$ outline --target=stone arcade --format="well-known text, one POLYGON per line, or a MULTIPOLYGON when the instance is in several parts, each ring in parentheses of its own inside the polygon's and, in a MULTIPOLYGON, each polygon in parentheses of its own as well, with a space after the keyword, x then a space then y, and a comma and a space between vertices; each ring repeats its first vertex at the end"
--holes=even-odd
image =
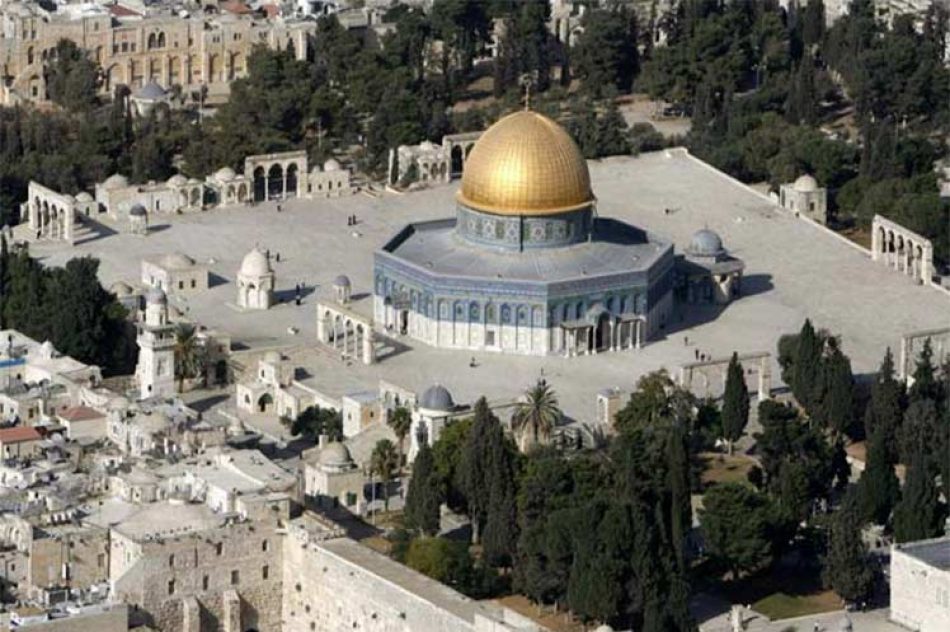
POLYGON ((415 338, 436 347, 494 351, 531 355, 592 353, 638 347, 665 326, 671 315, 675 264, 672 244, 629 224, 598 217, 586 162, 570 136, 558 124, 533 111, 521 111, 503 118, 482 135, 466 160, 455 218, 413 223, 400 230, 375 256, 374 316, 377 326, 415 338))

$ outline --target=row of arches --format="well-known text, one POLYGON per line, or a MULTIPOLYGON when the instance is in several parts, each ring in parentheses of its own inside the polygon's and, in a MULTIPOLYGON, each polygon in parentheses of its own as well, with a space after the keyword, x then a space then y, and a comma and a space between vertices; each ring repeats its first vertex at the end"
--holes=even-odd
POLYGON ((104 89, 109 90, 120 84, 141 85, 150 81, 154 81, 165 87, 173 85, 189 85, 201 83, 219 83, 232 80, 246 74, 246 59, 242 52, 220 54, 216 52, 206 56, 203 64, 200 55, 170 55, 137 59, 130 59, 113 63, 104 69, 102 76, 104 89))
POLYGON ((288 164, 274 163, 267 168, 263 165, 257 166, 253 171, 253 198, 256 203, 267 200, 279 200, 298 196, 299 174, 301 170, 296 161, 288 164))
POLYGON ((897 271, 911 277, 919 282, 931 283, 933 266, 932 259, 932 247, 931 242, 909 231, 905 231, 889 222, 885 223, 877 217, 872 227, 872 260, 883 260, 885 264, 897 271))
POLYGON ((344 359, 357 358, 365 364, 372 364, 375 360, 374 341, 371 322, 324 304, 318 304, 318 341, 329 346, 344 359))
POLYGON ((30 205, 30 226, 36 233, 36 238, 72 240, 72 230, 75 214, 73 206, 55 200, 45 199, 41 196, 35 194, 30 205))

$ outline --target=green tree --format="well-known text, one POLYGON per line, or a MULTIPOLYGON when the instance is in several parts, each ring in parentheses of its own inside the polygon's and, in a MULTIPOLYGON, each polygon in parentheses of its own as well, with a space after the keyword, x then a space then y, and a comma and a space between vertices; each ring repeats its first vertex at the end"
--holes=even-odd
POLYGON ((406 437, 410 431, 412 424, 412 418, 409 409, 404 406, 398 406, 392 412, 387 422, 394 432, 398 440, 397 446, 398 448, 398 458, 400 466, 404 463, 404 442, 406 437))
POLYGON ((522 452, 527 452, 540 444, 547 444, 550 440, 554 429, 560 421, 562 414, 558 406, 557 398, 552 388, 543 378, 527 391, 524 396, 524 401, 518 403, 512 416, 512 429, 518 438, 519 447, 522 452))
POLYGON ((845 502, 832 518, 827 553, 824 559, 823 572, 824 583, 831 588, 846 601, 857 602, 867 598, 873 589, 874 577, 867 549, 861 538, 861 522, 858 515, 858 511, 853 502, 845 502))
POLYGON ((894 512, 894 537, 897 542, 907 542, 937 537, 943 533, 943 513, 933 475, 924 455, 918 451, 909 462, 901 500, 896 506, 894 512))
POLYGON ((384 508, 388 512, 389 500, 389 490, 390 484, 394 479, 398 471, 398 455, 395 447, 392 442, 387 439, 381 439, 375 445, 370 458, 370 469, 373 474, 379 477, 383 487, 384 492, 384 508))
POLYGON ((472 419, 468 418, 454 421, 443 429, 439 438, 433 446, 433 454, 435 470, 443 486, 444 496, 446 504, 452 511, 467 513, 467 505, 463 484, 461 478, 461 470, 462 456, 467 444, 472 424, 472 419))
POLYGON ((291 435, 296 436, 302 435, 313 441, 317 441, 321 435, 326 435, 330 441, 341 441, 343 437, 342 426, 342 416, 339 411, 314 405, 306 408, 294 419, 291 425, 291 435))
POLYGON ((714 486, 705 494, 700 519, 708 549, 713 558, 730 570, 733 579, 738 579, 742 571, 752 572, 770 563, 772 558, 772 542, 770 536, 772 521, 772 507, 767 497, 743 484, 729 483, 714 486))
POLYGON ((595 98, 604 97, 604 90, 611 87, 624 92, 629 91, 639 66, 639 56, 637 47, 638 33, 636 17, 626 6, 617 5, 611 8, 588 11, 583 20, 584 30, 571 53, 572 66, 577 77, 581 79, 584 89, 595 98))
POLYGON ((931 340, 927 337, 917 359, 913 375, 913 381, 909 393, 910 401, 926 399, 937 401, 940 397, 940 386, 936 376, 936 369, 933 362, 933 352, 931 340))
POLYGON ((819 385, 820 365, 822 354, 823 340, 815 331, 810 321, 806 319, 798 338, 791 384, 792 390, 798 402, 807 410, 813 410, 814 398, 819 385))
POLYGON ((504 435, 500 425, 497 421, 491 428, 489 437, 488 486, 489 496, 482 537, 483 559, 489 567, 511 567, 518 539, 517 520, 517 506, 515 481, 518 475, 517 450, 512 442, 504 435))
POLYGON ((493 448, 492 439, 494 426, 498 426, 498 422, 488 407, 487 400, 483 397, 476 402, 473 413, 472 424, 459 464, 459 480, 467 502, 468 514, 472 521, 473 535, 473 542, 478 542, 487 517, 491 495, 491 460, 493 448))
POLYGON ((860 514, 863 519, 881 525, 887 525, 892 511, 900 497, 900 486, 894 470, 894 462, 889 453, 882 433, 874 433, 868 441, 866 465, 858 484, 860 514))
POLYGON ((440 509, 443 497, 443 492, 441 483, 436 472, 432 450, 427 443, 423 443, 420 448, 412 466, 412 476, 408 489, 404 513, 407 526, 418 530, 427 535, 434 535, 438 533, 440 526, 440 509))
POLYGON ((93 108, 97 101, 96 95, 99 87, 99 69, 96 63, 89 59, 87 53, 70 40, 62 39, 57 43, 50 60, 44 69, 49 99, 71 112, 86 112, 93 108))
POLYGON ((905 412, 903 423, 898 433, 899 447, 901 462, 908 464, 916 455, 921 455, 930 463, 933 456, 936 456, 935 448, 939 445, 941 432, 946 433, 947 429, 941 429, 936 405, 934 401, 929 399, 917 399, 912 401, 905 412))
POLYGON ((203 376, 206 368, 206 357, 204 348, 197 336, 197 330, 195 326, 182 323, 177 326, 175 330, 174 358, 175 362, 175 376, 178 381, 178 393, 183 392, 185 380, 203 376))
POLYGON ((890 348, 888 348, 879 370, 875 376, 871 388, 871 395, 865 414, 865 437, 870 437, 879 432, 882 434, 882 441, 888 450, 889 458, 896 459, 897 455, 897 436, 901 423, 903 412, 903 385, 895 378, 893 358, 890 348))
POLYGON ((814 416, 837 437, 851 430, 854 419, 854 381, 849 358, 843 354, 836 338, 832 337, 827 340, 828 350, 822 360, 819 387, 814 416))
POLYGON ((728 366, 727 373, 721 419, 723 428, 724 437, 728 443, 728 449, 730 456, 733 451, 733 445, 743 434, 748 422, 750 407, 748 391, 743 368, 738 358, 738 354, 734 352, 728 366))

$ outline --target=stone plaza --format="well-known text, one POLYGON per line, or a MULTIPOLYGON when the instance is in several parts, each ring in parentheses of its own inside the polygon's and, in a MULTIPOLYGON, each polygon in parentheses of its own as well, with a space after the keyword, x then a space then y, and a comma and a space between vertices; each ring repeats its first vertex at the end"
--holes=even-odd
POLYGON ((674 373, 699 353, 714 359, 738 352, 774 351, 778 336, 798 330, 807 315, 818 326, 840 335, 857 374, 875 370, 888 346, 897 351, 905 332, 946 327, 950 319, 950 296, 939 289, 919 285, 905 275, 872 263, 869 253, 813 223, 796 218, 773 201, 676 148, 634 157, 620 157, 589 163, 598 215, 634 224, 674 242, 681 253, 699 227, 717 231, 730 252, 745 261, 742 295, 728 306, 692 306, 673 315, 671 322, 640 350, 573 357, 530 357, 432 348, 395 333, 378 337, 380 362, 365 366, 356 361, 341 371, 341 358, 316 344, 316 301, 330 298, 332 280, 344 273, 353 283, 350 310, 372 319, 373 255, 395 233, 408 223, 451 217, 454 206, 455 184, 407 194, 359 195, 347 198, 285 201, 279 213, 275 202, 162 218, 146 239, 102 227, 98 234, 72 245, 44 240, 31 245, 31 251, 48 265, 61 265, 74 256, 91 255, 100 258, 103 285, 136 279, 142 257, 179 251, 210 267, 210 289, 198 294, 170 299, 188 318, 231 335, 238 350, 261 351, 279 347, 310 374, 304 379, 333 397, 374 387, 383 379, 420 392, 433 382, 447 385, 458 402, 470 402, 484 393, 491 398, 514 398, 542 374, 554 385, 565 413, 578 421, 594 418, 595 393, 610 386, 629 391, 639 376, 662 367, 674 373), (276 306, 266 311, 245 311, 237 308, 235 277, 245 254, 256 246, 271 255, 276 276, 276 306), (293 305, 295 285, 305 288, 301 306, 293 305), (356 215, 355 227, 346 218, 356 215))

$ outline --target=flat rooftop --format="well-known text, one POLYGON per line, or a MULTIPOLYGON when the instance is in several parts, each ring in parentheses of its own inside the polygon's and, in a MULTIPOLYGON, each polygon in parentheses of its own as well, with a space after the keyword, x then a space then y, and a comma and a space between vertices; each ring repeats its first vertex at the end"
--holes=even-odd
POLYGON ((921 561, 937 569, 944 571, 950 571, 950 536, 933 539, 896 545, 894 549, 921 561))
POLYGON ((354 362, 344 370, 338 354, 312 348, 316 339, 315 299, 330 296, 333 278, 344 273, 353 281, 353 310, 370 318, 374 253, 408 224, 454 217, 457 183, 411 194, 287 201, 279 214, 272 203, 153 218, 155 230, 146 239, 125 233, 125 224, 115 227, 120 232, 74 246, 49 241, 31 245, 31 252, 50 265, 60 265, 75 256, 92 255, 101 259, 100 276, 107 287, 118 280, 136 280, 142 257, 177 250, 208 264, 213 275, 210 290, 170 301, 203 325, 232 334, 234 342, 258 353, 273 347, 285 348, 293 363, 310 373, 306 383, 337 399, 354 391, 377 390, 380 379, 418 393, 437 381, 448 388, 458 403, 471 403, 484 393, 492 399, 513 399, 544 372, 567 415, 586 420, 595 417, 595 393, 616 386, 628 392, 642 374, 664 367, 674 372, 699 352, 717 358, 759 351, 772 352, 775 383, 780 373, 774 359, 778 336, 799 330, 805 318, 839 335, 856 373, 876 371, 888 345, 897 353, 903 333, 947 326, 950 321, 950 296, 875 263, 865 253, 824 230, 788 214, 760 194, 682 152, 672 150, 589 162, 599 216, 625 221, 675 243, 682 253, 696 230, 707 227, 719 233, 727 250, 744 261, 743 296, 727 307, 691 308, 678 315, 660 338, 651 341, 643 349, 575 358, 511 356, 433 349, 404 337, 390 345, 399 349, 372 367, 354 362), (281 256, 275 264, 278 294, 289 301, 266 311, 240 311, 236 306, 235 276, 244 255, 255 245, 281 256), (292 302, 293 288, 298 282, 314 289, 298 308, 292 302), (359 225, 347 226, 346 217, 355 214, 359 225), (468 367, 474 355, 478 366, 468 367))
MULTIPOLYGON (((628 224, 608 219, 595 220, 594 239, 564 247, 530 248, 522 252, 477 246, 459 236, 455 231, 456 221, 453 217, 445 220, 414 223, 384 247, 383 252, 412 265, 426 273, 458 278, 512 280, 542 284, 646 271, 671 247, 670 243, 628 224)), ((445 210, 453 214, 454 206, 445 210)))

